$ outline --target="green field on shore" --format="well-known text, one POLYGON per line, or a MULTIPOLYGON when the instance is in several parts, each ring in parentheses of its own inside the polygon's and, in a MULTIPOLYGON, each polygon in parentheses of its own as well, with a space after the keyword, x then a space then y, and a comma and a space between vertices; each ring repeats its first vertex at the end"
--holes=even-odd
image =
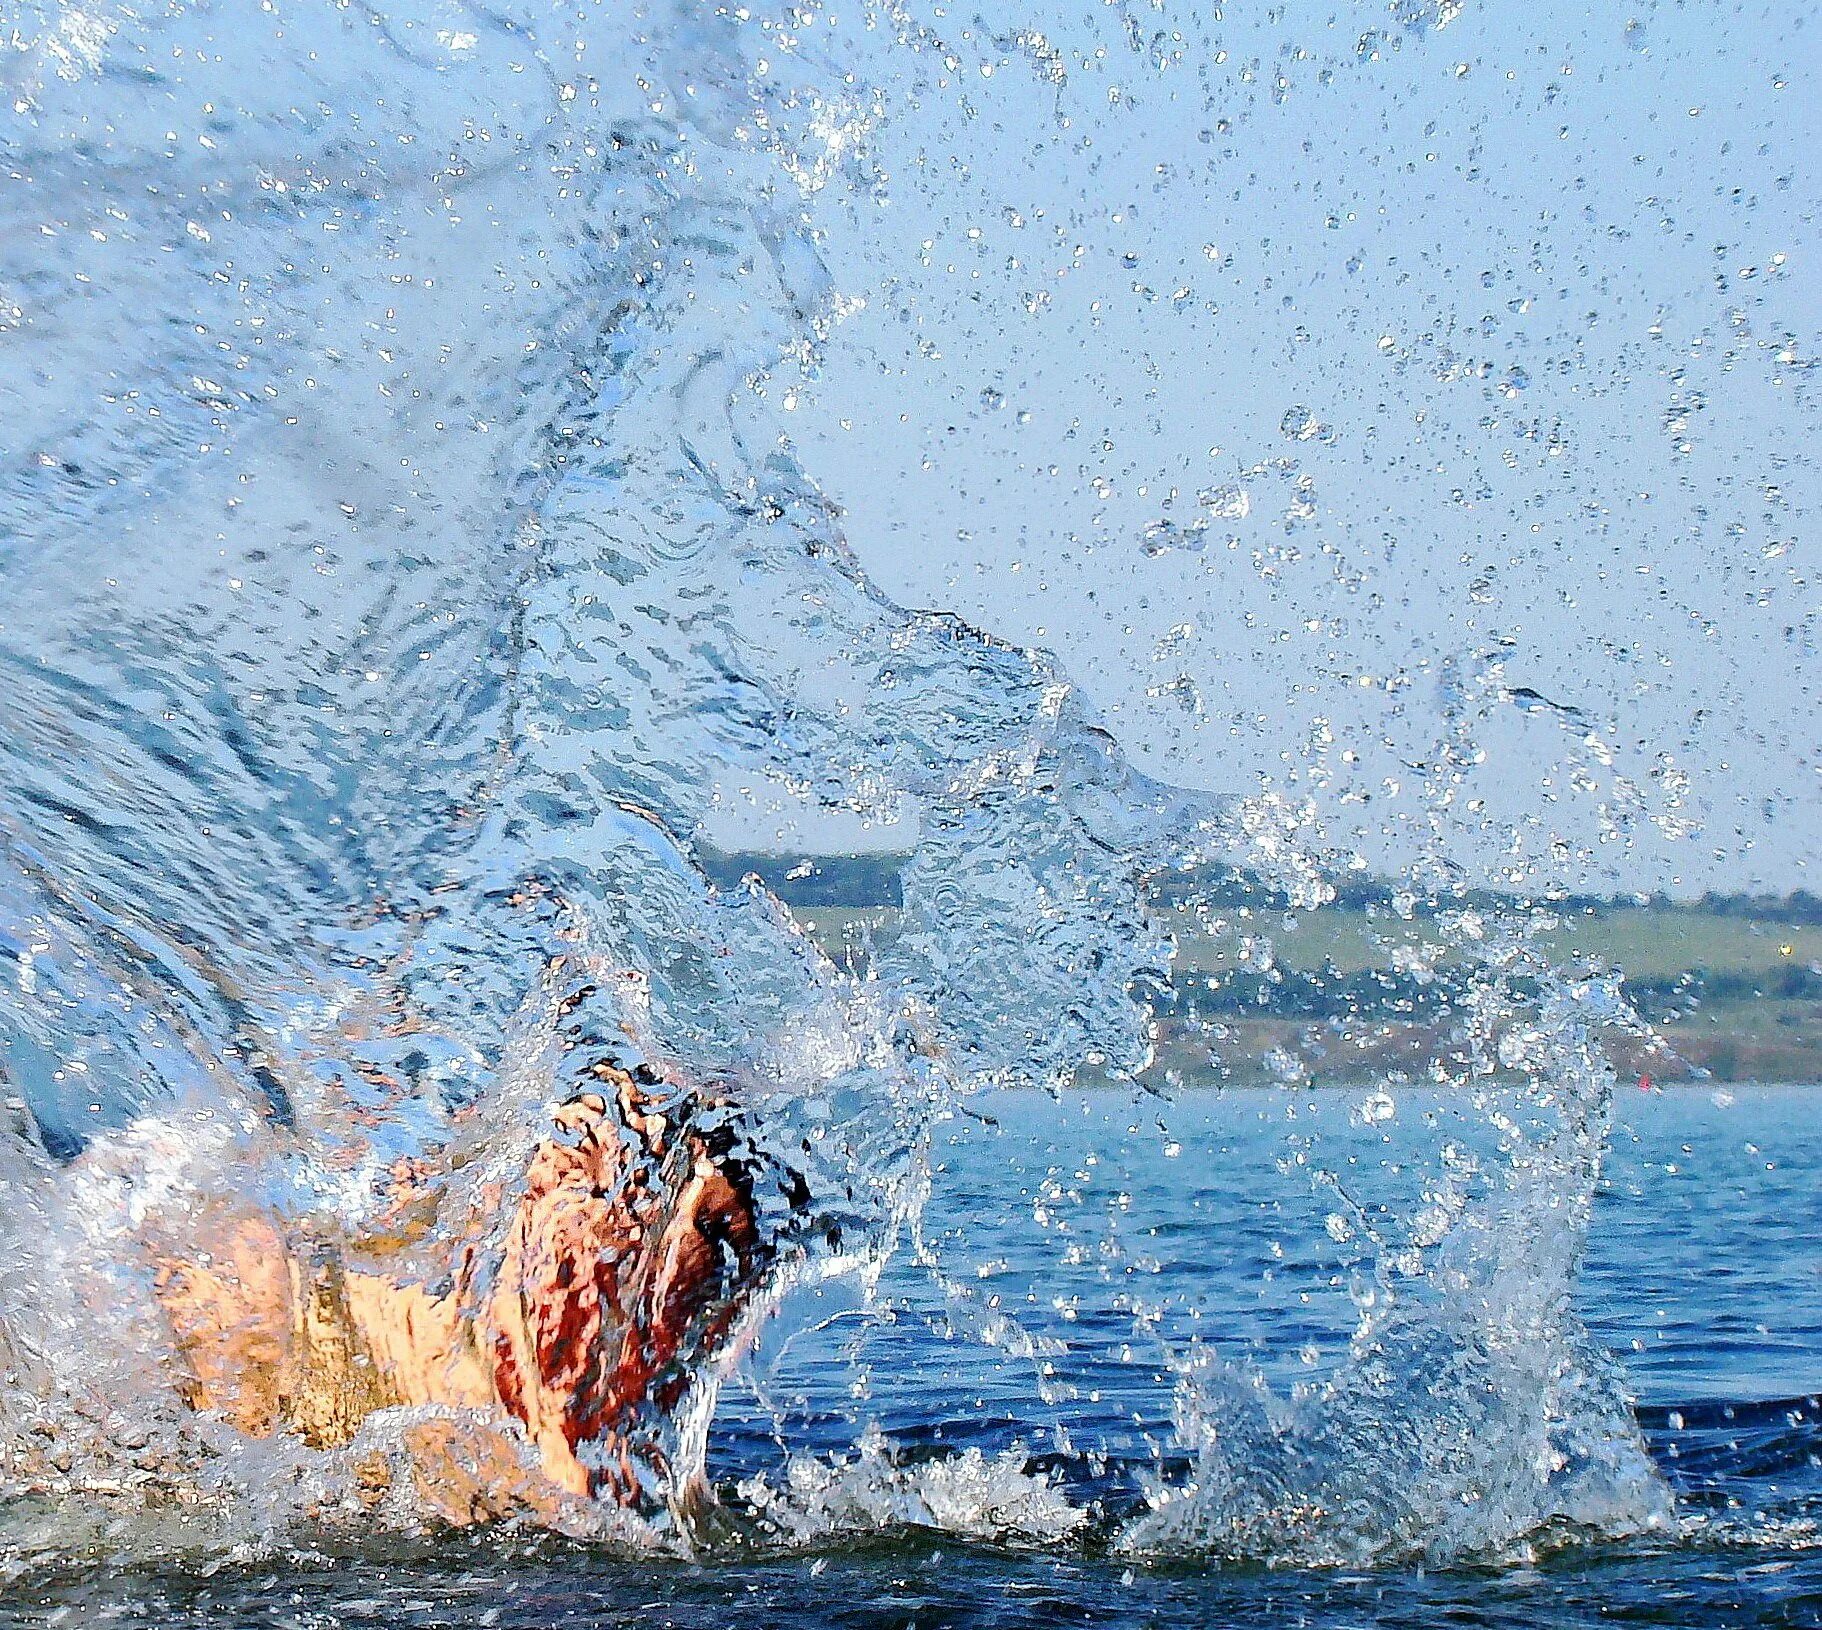
MULTIPOLYGON (((1541 936, 1559 961, 1618 969, 1635 1004, 1655 1023, 1661 1046, 1615 1036, 1613 1050, 1619 1067, 1661 1080, 1822 1081, 1822 926, 1810 911, 1746 908, 1739 903, 1582 904, 1553 911, 1559 923, 1541 936)), ((1288 978, 1282 995, 1216 1016, 1224 1035, 1218 1074, 1236 1081, 1270 1076, 1267 1058, 1314 1055, 1324 1072, 1343 1076, 1417 1064, 1442 1041, 1442 1030, 1421 1018, 1349 1025, 1347 1037, 1318 1000, 1324 985, 1392 974, 1404 952, 1442 937, 1436 917, 1401 918, 1387 906, 1334 906, 1299 914, 1239 905, 1217 912, 1216 933, 1183 906, 1160 902, 1161 925, 1176 939, 1175 983, 1181 988, 1238 981, 1238 940, 1245 934, 1268 941, 1273 964, 1288 978)), ((862 966, 871 949, 900 931, 895 906, 802 905, 793 914, 834 959, 862 966)), ((1202 1032, 1164 1015, 1159 1026, 1160 1067, 1205 1074, 1208 1065, 1202 1032)))
MULTIPOLYGON (((1540 936, 1560 957, 1591 960, 1620 969, 1629 980, 1664 983, 1690 972, 1769 980, 1822 962, 1822 924, 1739 917, 1690 906, 1619 906, 1559 912, 1561 926, 1540 936)), ((1279 966, 1312 973, 1330 970, 1346 975, 1390 966, 1399 948, 1438 942, 1443 936, 1434 918, 1402 920, 1390 912, 1331 907, 1304 914, 1242 910, 1224 915, 1232 930, 1265 936, 1279 966)), ((793 913, 831 953, 889 938, 898 930, 899 910, 890 906, 799 906, 793 913)), ((1211 935, 1191 911, 1166 905, 1159 914, 1177 943, 1180 968, 1206 974, 1234 964, 1234 933, 1211 935)))
MULTIPOLYGON (((1822 925, 1756 921, 1704 912, 1697 908, 1619 907, 1561 912, 1562 926, 1541 937, 1560 956, 1589 959, 1621 969, 1631 980, 1663 981, 1697 968, 1747 975, 1774 975, 1790 967, 1822 961, 1822 925)), ((1312 973, 1330 967, 1343 975, 1386 966, 1395 948, 1441 937, 1434 919, 1404 922, 1386 910, 1373 915, 1354 909, 1326 909, 1289 919, 1277 913, 1259 914, 1260 931, 1270 939, 1279 963, 1312 973)), ((1183 963, 1198 969, 1220 965, 1224 951, 1187 912, 1172 907, 1168 914, 1183 963)))

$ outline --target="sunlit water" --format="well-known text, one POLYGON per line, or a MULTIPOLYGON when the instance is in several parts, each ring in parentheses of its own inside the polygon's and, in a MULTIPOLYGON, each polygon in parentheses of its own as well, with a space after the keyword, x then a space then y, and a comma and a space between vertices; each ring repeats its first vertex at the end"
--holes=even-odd
MULTIPOLYGON (((1336 1086, 1376 1016, 1344 1013, 1276 1055, 1273 1095, 1138 1094, 1173 956, 1147 891, 1180 873, 1192 913, 1272 1000, 1271 919, 1324 908, 1355 864, 1283 790, 1237 802, 1138 775, 1058 663, 877 591, 784 427, 844 304, 819 248, 838 212, 892 184, 867 154, 886 94, 949 72, 943 40, 896 7, 818 36, 815 11, 493 12, 431 3, 392 11, 31 8, 5 49, 12 186, 0 197, 7 457, 0 479, 0 1136, 0 1343, 8 1611, 289 1622, 583 1622, 661 1598, 676 1618, 742 1611, 996 1621, 1387 1612, 1577 1617, 1596 1599, 1656 1612, 1665 1585, 1798 1621, 1813 1608, 1815 1271, 1805 1232, 1820 1156, 1793 1098, 1640 1099, 1605 1171, 1617 1085, 1605 1040, 1640 1028, 1613 969, 1553 963, 1542 899, 1586 858, 1561 838, 1541 872, 1514 861, 1510 909, 1468 908, 1450 851, 1497 712, 1543 715, 1562 772, 1621 834, 1643 797, 1584 718, 1512 688, 1493 646, 1448 662, 1412 775, 1429 842, 1387 924, 1429 912, 1436 943, 1399 954, 1437 1022, 1435 1051, 1403 1077, 1336 1086), (402 1167, 435 1203, 397 1272, 426 1288, 493 1246, 535 1142, 608 1041, 719 1097, 757 1169, 788 1174, 758 1209, 769 1246, 755 1355, 707 1357, 650 1421, 663 1475, 560 1526, 453 1535, 402 1486, 376 1511, 353 1501, 347 1455, 252 1440, 184 1410, 145 1240, 232 1209, 351 1239, 384 1226, 402 1167), (859 968, 833 966, 762 889, 714 890, 694 854, 725 799, 748 783, 914 835, 900 932, 859 968)), ((1453 9, 1397 6, 1398 37, 1420 40, 1453 9)), ((1015 42, 1042 79, 1062 58, 1029 32, 1015 42)))
POLYGON ((1723 1107, 1701 1092, 1641 1095, 1626 1104, 1579 1297, 1598 1336, 1620 1353, 1654 1463, 1677 1494, 1679 1531, 1618 1543, 1546 1543, 1494 1566, 1270 1567, 1130 1552, 1118 1536, 1154 1481, 1182 1475, 1161 1351, 1134 1339, 1129 1320, 1059 1316, 1055 1300, 1099 1306, 1107 1262, 1097 1254, 1060 1271, 1029 1211, 1055 1167, 1089 1219, 1130 1193, 1132 1256, 1114 1272, 1146 1282, 1151 1299, 1195 1305, 1209 1334, 1285 1389, 1335 1363, 1352 1319, 1327 1282, 1335 1243, 1311 1216, 1306 1185, 1274 1168, 1287 1114, 1318 1115, 1341 1159, 1415 1147, 1408 1102, 1390 1124, 1363 1123, 1345 1094, 1313 1102, 1275 1091, 1195 1095, 1169 1108, 1181 1149, 1167 1156, 1151 1100, 996 1096, 984 1106, 999 1124, 954 1123, 937 1141, 951 1178, 928 1214, 929 1230, 968 1250, 970 1291, 995 1293, 1055 1340, 1048 1385, 1034 1362, 987 1350, 951 1322, 952 1302, 926 1272, 903 1265, 881 1285, 896 1321, 861 1338, 838 1322, 760 1364, 760 1386, 730 1395, 710 1446, 713 1470, 732 1506, 744 1478, 776 1469, 779 1422, 823 1469, 798 1481, 799 1527, 747 1528, 695 1562, 638 1562, 502 1533, 208 1562, 133 1560, 104 1545, 90 1561, 43 1565, 6 1591, 1 1623, 581 1626, 637 1611, 659 1624, 716 1625, 734 1611, 768 1622, 1024 1625, 1058 1624, 1814 1624, 1822 1610, 1822 1295, 1804 1205, 1822 1179, 1822 1144, 1803 1089, 1742 1089, 1723 1107), (850 1429, 860 1374, 881 1442, 857 1452, 850 1429))

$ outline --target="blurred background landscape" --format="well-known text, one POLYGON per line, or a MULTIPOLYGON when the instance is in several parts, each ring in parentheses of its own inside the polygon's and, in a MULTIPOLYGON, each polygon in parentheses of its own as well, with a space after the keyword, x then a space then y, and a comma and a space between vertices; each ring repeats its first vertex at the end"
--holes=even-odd
MULTIPOLYGON (((1190 1071, 1234 1084, 1298 1080, 1343 1084, 1402 1070, 1421 1074, 1452 1023, 1447 984, 1428 975, 1450 961, 1438 928, 1444 913, 1545 913, 1539 936, 1566 966, 1621 972, 1621 992, 1654 1033, 1647 1037, 1616 1029, 1605 1037, 1620 1075, 1653 1084, 1817 1081, 1822 1078, 1822 898, 1804 889, 1780 895, 1712 892, 1684 901, 1663 895, 1567 896, 1540 902, 1485 889, 1422 899, 1389 882, 1363 880, 1342 886, 1334 903, 1307 912, 1238 874, 1230 878, 1174 878, 1153 888, 1153 908, 1177 947, 1170 983, 1149 994, 1158 1022, 1157 1076, 1190 1071), (1189 1020, 1212 1027, 1218 1053, 1211 1059, 1189 1020)), ((899 930, 903 854, 884 852, 808 856, 704 849, 700 858, 722 888, 755 875, 788 905, 802 926, 837 963, 858 969, 899 930)))

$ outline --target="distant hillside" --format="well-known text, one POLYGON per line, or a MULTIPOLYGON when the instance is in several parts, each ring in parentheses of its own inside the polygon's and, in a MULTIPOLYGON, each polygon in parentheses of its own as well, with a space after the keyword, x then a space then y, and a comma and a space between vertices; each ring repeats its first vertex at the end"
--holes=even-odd
MULTIPOLYGON (((1287 899, 1238 872, 1186 879, 1172 875, 1154 889, 1154 905, 1177 939, 1176 975, 1170 987, 1147 993, 1158 1019, 1162 1059, 1194 1071, 1195 1035, 1212 1022, 1233 1037, 1218 1073, 1233 1081, 1259 1078, 1258 1060, 1334 1024, 1377 1026, 1379 1043, 1349 1056, 1359 1071, 1417 1065, 1451 1023, 1449 990, 1408 971, 1401 953, 1437 939, 1439 910, 1515 908, 1532 902, 1483 890, 1407 902, 1408 917, 1394 907, 1396 886, 1378 879, 1349 882, 1336 902, 1317 911, 1292 912, 1287 899), (1237 928, 1271 943, 1269 968, 1236 960, 1237 928), (1227 932, 1209 934, 1210 916, 1230 923, 1227 932)), ((1613 1042, 1621 1065, 1668 1081, 1706 1073, 1716 1080, 1822 1080, 1822 899, 1803 890, 1787 896, 1711 895, 1686 903, 1659 896, 1553 898, 1546 903, 1561 925, 1547 937, 1560 957, 1620 969, 1630 1001, 1657 1027, 1671 1050, 1646 1053, 1617 1035, 1613 1042)), ((902 854, 804 857, 710 853, 703 860, 711 878, 726 887, 754 874, 787 903, 836 960, 859 966, 900 931, 902 854)))
MULTIPOLYGON (((788 905, 873 907, 902 905, 901 871, 911 856, 901 851, 810 855, 721 850, 699 845, 698 860, 716 886, 731 887, 753 874, 788 905)), ((1709 892, 1692 901, 1674 901, 1666 894, 1552 895, 1546 901, 1492 889, 1468 888, 1418 901, 1418 908, 1497 909, 1542 902, 1565 914, 1650 909, 1689 912, 1709 917, 1822 925, 1822 897, 1805 889, 1782 895, 1709 892)), ((1238 868, 1224 868, 1193 873, 1168 873, 1153 881, 1152 896, 1158 904, 1175 905, 1194 899, 1214 908, 1246 906, 1262 912, 1288 909, 1288 897, 1238 868)), ((1406 885, 1377 877, 1341 880, 1331 909, 1344 912, 1391 905, 1406 885)))

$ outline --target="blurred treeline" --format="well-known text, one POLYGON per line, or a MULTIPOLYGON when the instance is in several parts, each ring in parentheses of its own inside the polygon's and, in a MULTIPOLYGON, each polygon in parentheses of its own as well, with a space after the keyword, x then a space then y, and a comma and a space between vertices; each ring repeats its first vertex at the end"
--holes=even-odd
MULTIPOLYGON (((1561 967, 1618 971, 1626 998, 1658 1029, 1664 1045, 1642 1050, 1630 1040, 1617 1045, 1623 1061, 1666 1079, 1708 1075, 1721 1079, 1822 1080, 1822 898, 1804 889, 1784 895, 1710 893, 1688 901, 1652 895, 1530 897, 1469 888, 1420 895, 1379 878, 1348 879, 1319 911, 1297 911, 1288 897, 1239 872, 1162 877, 1153 884, 1154 906, 1178 948, 1170 983, 1144 992, 1157 1016, 1163 1057, 1212 1030, 1233 1040, 1222 1074, 1244 1079, 1254 1052, 1336 1052, 1323 1038, 1349 1033, 1349 1066, 1367 1071, 1432 1046, 1451 1024, 1458 987, 1447 975, 1460 958, 1461 937, 1449 925, 1461 914, 1543 913, 1541 935, 1561 967), (1370 1031, 1375 1040, 1364 1048, 1351 1036, 1370 1031)), ((902 854, 803 856, 708 853, 704 869, 723 887, 754 874, 786 903, 835 959, 862 966, 874 946, 900 931, 902 854)))

